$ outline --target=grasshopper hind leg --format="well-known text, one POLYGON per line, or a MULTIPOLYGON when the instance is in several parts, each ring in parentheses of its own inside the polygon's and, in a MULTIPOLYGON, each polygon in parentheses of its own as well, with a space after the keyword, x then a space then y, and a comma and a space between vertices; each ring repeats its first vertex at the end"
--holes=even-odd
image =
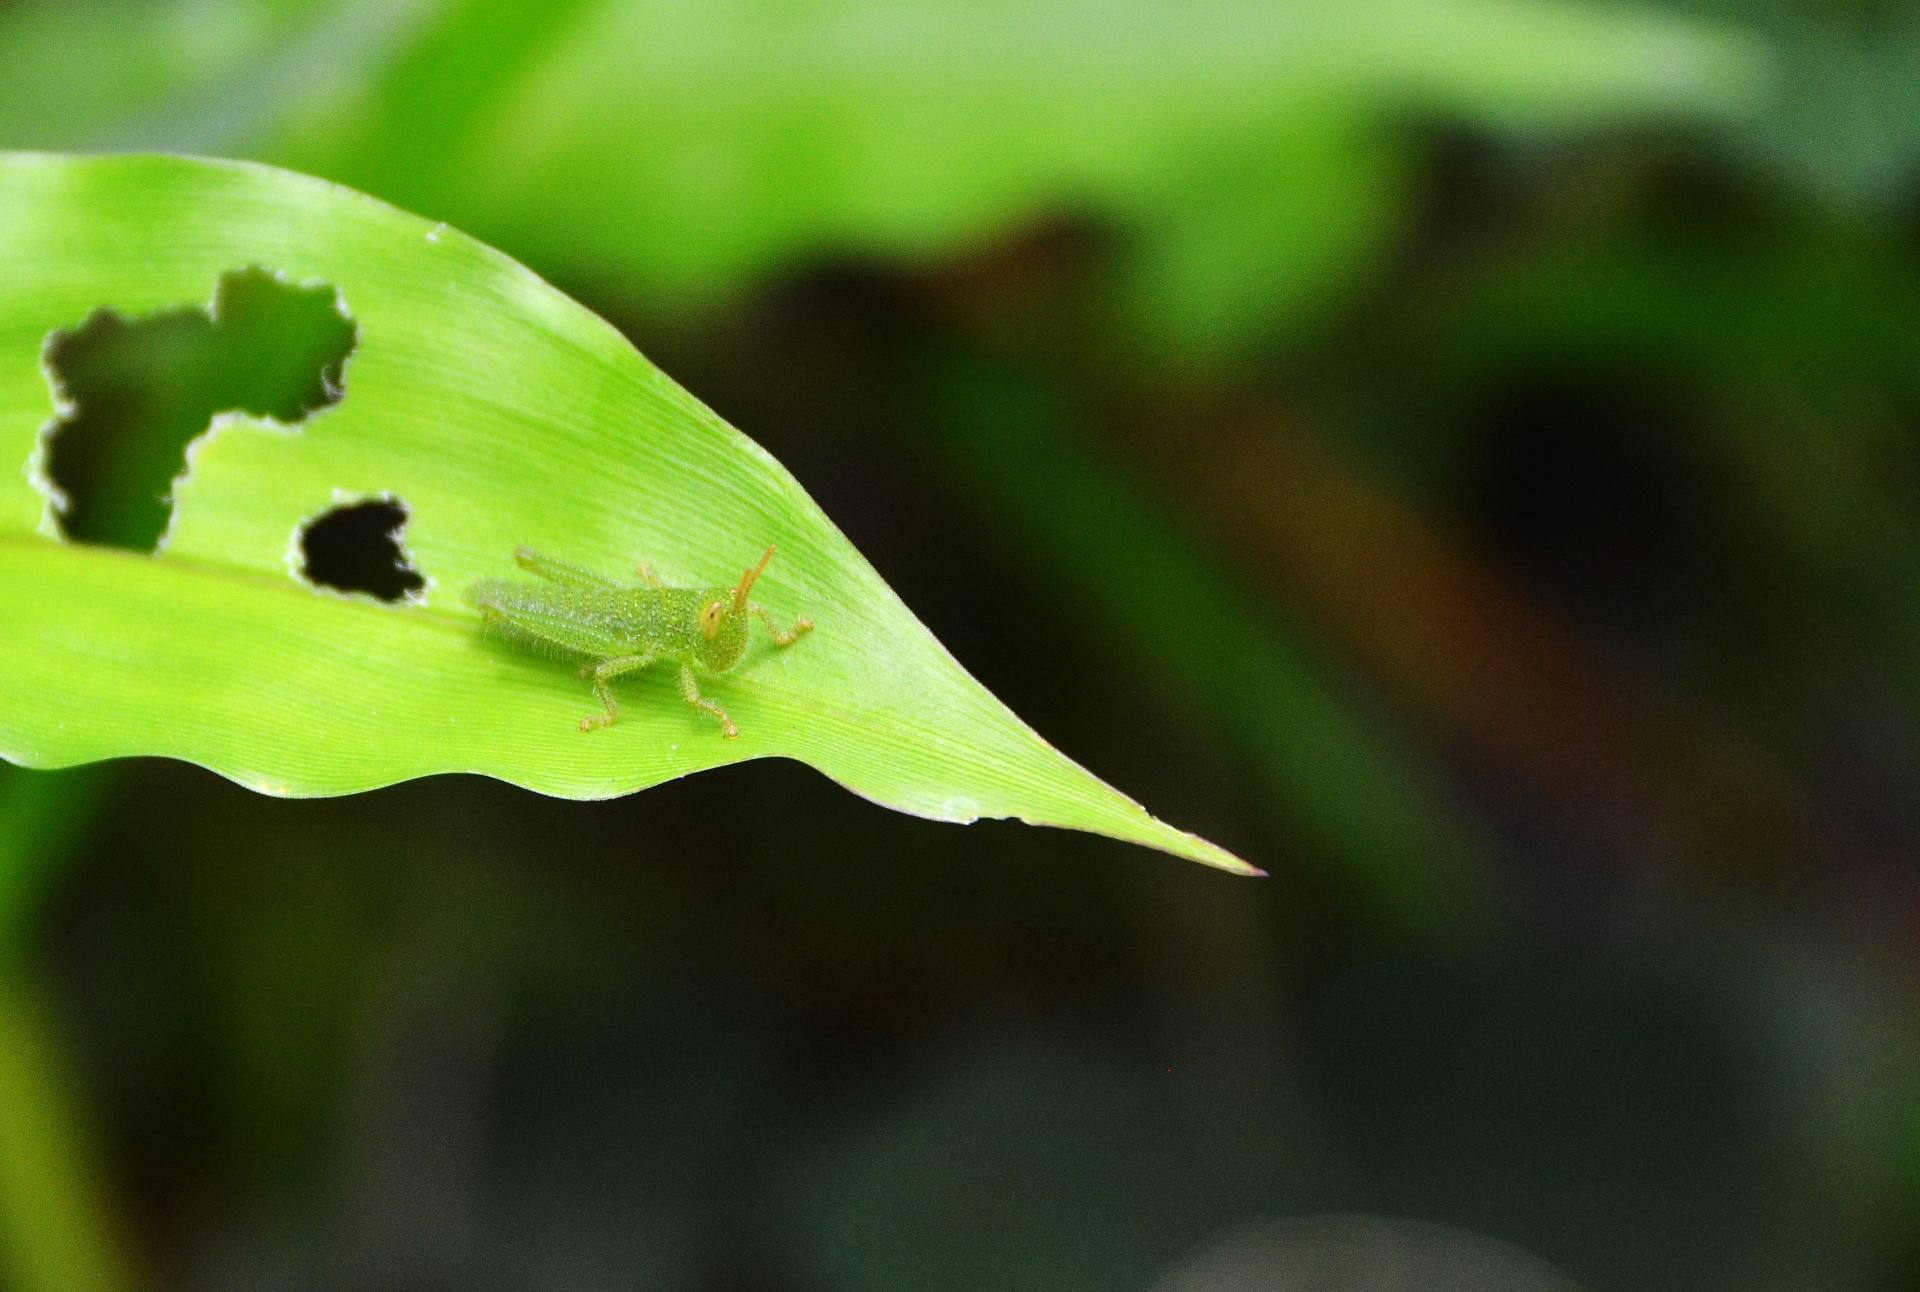
POLYGON ((525 545, 515 548, 514 558, 517 564, 526 571, 560 586, 589 591, 612 591, 618 589, 618 584, 595 573, 549 557, 525 545))

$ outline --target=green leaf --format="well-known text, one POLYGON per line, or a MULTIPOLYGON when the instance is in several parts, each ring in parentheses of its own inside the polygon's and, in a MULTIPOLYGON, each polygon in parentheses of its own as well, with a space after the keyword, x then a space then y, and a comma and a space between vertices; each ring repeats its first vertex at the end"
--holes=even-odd
POLYGON ((35 901, 104 787, 102 775, 28 773, 0 765, 0 1092, 0 1256, 0 1286, 31 1292, 110 1292, 135 1285, 112 1218, 109 1191, 102 1179, 74 1072, 57 1020, 36 983, 27 941, 35 901))
POLYGON ((963 671, 780 465, 654 368, 613 329, 505 257, 465 236, 330 184, 258 166, 162 157, 0 156, 0 455, 24 466, 0 482, 0 755, 44 768, 141 753, 188 759, 265 793, 345 794, 437 772, 474 771, 562 797, 603 798, 749 757, 792 756, 880 804, 942 821, 1005 817, 1102 833, 1242 873, 1252 868, 1210 843, 1165 825, 1052 749, 963 671), (339 403, 293 426, 228 413, 189 449, 168 532, 154 555, 62 542, 38 477, 41 431, 56 411, 42 357, 48 337, 107 307, 130 317, 207 300, 223 274, 254 266, 301 285, 329 284, 359 331, 339 403), (780 551, 755 593, 777 616, 811 615, 818 629, 787 652, 758 648, 738 670, 708 684, 741 727, 733 742, 682 703, 664 669, 621 682, 624 719, 603 733, 577 729, 596 702, 573 668, 487 639, 458 595, 473 579, 511 575, 516 544, 617 575, 643 557, 674 583, 728 583, 771 541, 780 551), (417 601, 394 604, 318 590, 298 576, 301 528, 340 502, 391 497, 406 506, 405 552, 427 583, 417 601))
POLYGON ((0 962, 18 955, 45 883, 98 796, 102 778, 83 774, 39 775, 0 766, 0 962))
POLYGON ((59 1031, 57 1017, 12 956, 0 957, 0 1088, 7 1096, 0 1100, 0 1273, 6 1287, 26 1292, 111 1292, 137 1286, 117 1235, 108 1189, 77 1092, 81 1086, 59 1031))
POLYGON ((1763 95, 1768 51, 1737 28, 1560 0, 1211 0, 1172 6, 1141 0, 1035 5, 1017 0, 833 0, 798 6, 772 0, 712 8, 690 24, 665 0, 441 0, 343 111, 313 109, 239 149, 363 187, 458 221, 567 281, 624 280, 657 309, 696 307, 820 251, 922 259, 975 245, 1027 220, 1064 211, 1122 232, 1120 326, 1152 361, 1243 348, 1345 296, 1377 270, 1409 213, 1396 172, 1409 163, 1403 119, 1435 113, 1539 131, 1666 119, 1721 121, 1748 113, 1763 95))
POLYGON ((1649 8, 1552 0, 1194 0, 1106 0, 1035 5, 1017 0, 756 0, 703 8, 695 23, 671 0, 154 0, 19 0, 0 7, 0 131, 37 148, 148 148, 242 155, 322 174, 454 221, 558 276, 609 284, 663 312, 708 303, 806 257, 852 251, 919 259, 976 246, 1032 219, 1064 213, 1120 233, 1121 328, 1147 355, 1267 342, 1379 272, 1412 211, 1401 170, 1424 162, 1406 120, 1464 120, 1529 132, 1610 130, 1657 120, 1730 125, 1754 118, 1767 102, 1776 55, 1740 14, 1699 22, 1649 8))

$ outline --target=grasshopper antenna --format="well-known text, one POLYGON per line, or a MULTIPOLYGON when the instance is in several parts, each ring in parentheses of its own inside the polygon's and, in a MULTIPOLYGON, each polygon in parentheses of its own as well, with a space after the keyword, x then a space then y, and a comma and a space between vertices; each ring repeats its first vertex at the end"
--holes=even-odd
POLYGON ((744 571, 742 578, 734 593, 733 607, 735 614, 746 610, 748 593, 752 585, 763 572, 775 551, 775 546, 770 544, 756 566, 744 571))

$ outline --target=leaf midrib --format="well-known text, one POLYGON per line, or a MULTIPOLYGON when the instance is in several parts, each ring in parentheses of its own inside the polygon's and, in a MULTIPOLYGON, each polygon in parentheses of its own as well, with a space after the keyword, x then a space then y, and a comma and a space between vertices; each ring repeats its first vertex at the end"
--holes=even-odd
MULTIPOLYGON (((406 615, 411 622, 454 636, 466 637, 480 619, 466 612, 421 603, 394 605, 361 594, 328 592, 302 583, 285 573, 200 558, 144 553, 108 545, 75 543, 19 531, 0 533, 0 543, 19 549, 61 551, 91 559, 155 562, 200 578, 242 583, 282 595, 319 598, 357 611, 406 615)), ((832 717, 839 725, 879 736, 915 735, 930 738, 950 750, 968 748, 967 742, 954 746, 945 731, 933 725, 899 720, 876 721, 873 709, 853 708, 835 699, 831 691, 771 684, 751 673, 727 674, 727 687, 755 693, 771 705, 794 712, 813 712, 832 717)), ((1011 726, 1040 750, 1059 752, 1025 724, 1017 721, 1011 726)), ((981 685, 967 673, 974 690, 981 685)))

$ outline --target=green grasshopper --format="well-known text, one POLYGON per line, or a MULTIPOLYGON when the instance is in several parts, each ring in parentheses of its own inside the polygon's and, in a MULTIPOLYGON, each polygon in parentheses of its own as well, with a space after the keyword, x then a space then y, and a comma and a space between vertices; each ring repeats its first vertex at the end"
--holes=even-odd
POLYGON ((637 566, 641 586, 625 585, 519 546, 514 558, 522 568, 548 582, 538 584, 496 579, 478 580, 467 588, 462 599, 478 610, 489 625, 534 646, 588 657, 580 675, 590 678, 606 713, 580 719, 582 732, 614 724, 620 713, 609 682, 662 660, 678 662, 680 692, 688 704, 717 718, 727 739, 735 738, 739 731, 723 707, 700 693, 695 667, 716 675, 732 669, 747 651, 749 617, 758 618, 776 647, 788 647, 813 627, 810 619, 800 618, 783 634, 762 607, 748 602, 748 593, 774 553, 771 544, 755 566, 745 570, 736 587, 681 588, 664 586, 645 562, 637 566))

